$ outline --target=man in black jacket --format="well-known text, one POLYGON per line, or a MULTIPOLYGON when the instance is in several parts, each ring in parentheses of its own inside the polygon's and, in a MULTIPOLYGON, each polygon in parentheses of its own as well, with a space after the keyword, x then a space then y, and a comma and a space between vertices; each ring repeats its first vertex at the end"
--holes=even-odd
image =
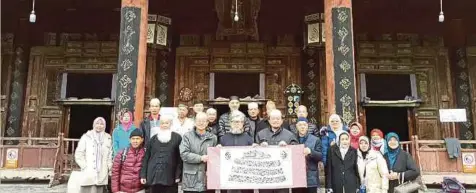
POLYGON ((259 108, 258 104, 254 102, 252 102, 248 104, 248 113, 249 117, 247 118, 250 125, 249 132, 252 138, 254 139, 257 133, 257 129, 258 125, 262 122, 262 120, 259 116, 260 111, 259 108))
MULTIPOLYGON (((256 129, 255 133, 259 133, 262 130, 266 128, 270 128, 271 126, 270 122, 269 121, 269 116, 271 112, 272 111, 277 109, 275 103, 272 101, 268 101, 266 105, 266 114, 265 118, 262 119, 262 121, 260 121, 256 127, 256 129)), ((282 123, 281 127, 286 128, 284 129, 290 130, 288 122, 283 120, 282 123)), ((259 143, 259 141, 257 141, 255 142, 259 143)))
POLYGON ((159 122, 160 118, 160 107, 161 103, 159 99, 158 98, 154 98, 152 99, 151 99, 149 108, 150 114, 147 118, 146 116, 142 122, 141 121, 140 127, 142 130, 144 134, 144 146, 147 147, 150 138, 156 134, 158 133, 160 124, 159 122))

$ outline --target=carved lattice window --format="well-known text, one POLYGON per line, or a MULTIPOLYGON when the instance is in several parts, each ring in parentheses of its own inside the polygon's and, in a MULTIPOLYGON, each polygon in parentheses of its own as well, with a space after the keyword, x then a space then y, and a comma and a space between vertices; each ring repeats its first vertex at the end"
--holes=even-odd
POLYGON ((59 89, 60 85, 59 76, 57 69, 48 69, 46 74, 47 78, 46 100, 47 107, 48 106, 52 106, 56 105, 55 102, 59 97, 59 89))

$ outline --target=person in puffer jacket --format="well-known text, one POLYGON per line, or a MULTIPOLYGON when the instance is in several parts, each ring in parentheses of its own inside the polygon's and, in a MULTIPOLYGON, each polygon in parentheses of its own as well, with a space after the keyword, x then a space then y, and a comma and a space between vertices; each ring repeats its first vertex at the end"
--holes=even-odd
POLYGON ((347 126, 343 125, 342 121, 339 115, 335 114, 332 114, 329 119, 329 125, 325 126, 320 129, 319 133, 321 140, 323 158, 322 159, 324 166, 326 165, 327 155, 329 148, 333 145, 339 142, 336 136, 339 136, 343 131, 349 132, 349 130, 347 126))
POLYGON ((145 149, 143 147, 143 134, 141 129, 135 129, 130 136, 130 146, 118 152, 114 159, 112 170, 111 185, 111 189, 113 193, 144 193, 145 191, 143 186, 140 180, 140 173, 142 166, 142 161, 144 157, 145 153, 145 149))

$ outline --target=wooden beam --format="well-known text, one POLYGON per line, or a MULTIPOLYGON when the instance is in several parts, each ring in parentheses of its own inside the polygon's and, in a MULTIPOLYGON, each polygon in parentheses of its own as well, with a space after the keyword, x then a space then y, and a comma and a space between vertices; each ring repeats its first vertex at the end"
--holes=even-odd
POLYGON ((348 124, 353 121, 357 120, 356 84, 355 75, 354 47, 353 42, 352 9, 351 0, 324 0, 325 13, 325 26, 326 48, 326 66, 328 106, 328 112, 340 115, 345 123, 348 124))
POLYGON ((116 84, 117 85, 115 102, 116 120, 120 120, 118 118, 123 112, 130 111, 134 113, 135 125, 139 126, 142 120, 144 110, 145 74, 147 47, 146 38, 147 40, 147 26, 148 4, 148 0, 122 0, 121 9, 121 23, 119 49, 119 55, 116 84))

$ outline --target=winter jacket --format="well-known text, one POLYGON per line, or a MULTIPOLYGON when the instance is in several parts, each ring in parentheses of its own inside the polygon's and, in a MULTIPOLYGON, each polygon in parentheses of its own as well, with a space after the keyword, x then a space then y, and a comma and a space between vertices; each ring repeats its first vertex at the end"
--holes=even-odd
MULTIPOLYGON (((263 119, 257 124, 255 134, 256 132, 256 135, 262 130, 267 128, 271 128, 271 126, 268 119, 266 118, 263 119)), ((288 122, 287 121, 283 121, 283 125, 282 123, 281 127, 286 129, 290 131, 290 126, 288 122)), ((255 137, 254 139, 256 139, 256 136, 255 137)), ((257 142, 256 140, 255 142, 257 142)))
MULTIPOLYGON (((418 177, 420 176, 420 171, 417 167, 415 162, 412 156, 408 153, 406 151, 400 150, 393 168, 390 168, 390 164, 387 153, 385 156, 384 156, 386 160, 389 171, 390 172, 391 171, 399 173, 399 179, 402 179, 402 175, 404 175, 404 180, 405 182, 414 180, 418 177)), ((390 180, 389 183, 389 187, 388 191, 389 193, 393 193, 394 192, 394 188, 398 186, 399 184, 399 180, 390 180)))
POLYGON ((130 127, 127 131, 124 130, 122 125, 120 124, 114 129, 112 137, 113 143, 113 153, 112 157, 115 157, 118 152, 125 148, 129 147, 130 143, 129 141, 130 137, 130 134, 137 128, 132 124, 130 127))
POLYGON ((101 161, 101 167, 99 172, 96 171, 96 148, 97 146, 93 130, 89 130, 88 132, 84 134, 80 139, 77 147, 75 151, 75 160, 78 165, 82 171, 88 178, 92 179, 93 183, 88 185, 108 185, 108 177, 112 167, 112 143, 111 136, 107 133, 103 132, 103 143, 99 145, 101 145, 102 156, 101 161))
POLYGON ((198 134, 195 127, 192 131, 188 132, 183 135, 182 143, 180 145, 180 154, 183 161, 183 166, 182 187, 183 191, 191 191, 202 192, 207 190, 206 185, 206 163, 201 161, 201 156, 207 155, 207 147, 213 147, 217 145, 217 137, 208 131, 202 136, 198 134))
MULTIPOLYGON (((323 164, 326 165, 327 159, 327 154, 331 146, 332 141, 335 141, 336 139, 336 134, 332 129, 330 126, 325 126, 320 129, 319 133, 321 140, 322 149, 323 157, 323 164)), ((348 127, 344 126, 343 125, 343 130, 349 132, 349 131, 348 127)))
POLYGON ((358 171, 357 160, 357 149, 349 148, 343 159, 339 147, 336 145, 330 147, 328 154, 327 161, 325 168, 326 189, 332 189, 334 193, 355 193, 359 189, 360 185, 360 179, 358 171))
POLYGON ((293 133, 288 130, 281 127, 280 129, 275 132, 273 132, 271 128, 267 128, 262 130, 257 134, 256 139, 255 141, 260 144, 263 142, 267 142, 269 146, 270 145, 279 145, 279 142, 283 141, 287 143, 288 145, 292 145, 299 144, 299 143, 296 137, 293 133))
POLYGON ((134 193, 144 189, 144 188, 140 181, 140 172, 142 167, 142 163, 145 153, 144 148, 139 148, 135 149, 131 147, 129 147, 118 152, 114 159, 113 168, 112 166, 111 188, 112 192, 130 192, 134 193), (127 149, 127 151, 124 155, 124 153, 127 149))
POLYGON ((140 176, 146 179, 146 184, 150 186, 151 185, 156 185, 171 186, 176 184, 176 179, 180 179, 181 175, 182 167, 182 161, 180 157, 179 147, 182 141, 182 137, 177 132, 172 132, 170 140, 166 143, 159 142, 157 135, 154 135, 150 140, 146 150, 142 165, 143 165, 140 176))
POLYGON ((388 170, 386 161, 380 152, 373 150, 369 150, 369 151, 364 160, 362 153, 363 152, 357 151, 358 155, 358 165, 359 173, 361 181, 361 184, 365 184, 367 193, 388 193, 389 182, 387 177, 388 173, 388 170))
POLYGON ((250 146, 252 145, 254 140, 253 140, 251 136, 250 136, 246 133, 237 134, 227 133, 221 138, 220 143, 223 146, 250 146))
MULTIPOLYGON (((147 147, 149 141, 151 137, 151 122, 152 118, 149 116, 150 117, 145 117, 143 121, 142 121, 140 125, 140 129, 142 129, 143 133, 144 140, 143 145, 144 143, 144 147, 147 147)), ((158 122, 160 119, 160 114, 157 120, 158 122)))
POLYGON ((217 139, 219 143, 220 139, 224 134, 219 128, 219 126, 217 122, 216 121, 212 123, 209 123, 209 131, 213 134, 217 136, 217 139))
MULTIPOLYGON (((230 132, 231 131, 230 118, 230 112, 227 112, 220 116, 218 123, 219 127, 219 133, 225 134, 230 132)), ((244 131, 247 133, 251 136, 250 129, 250 124, 248 120, 249 119, 245 119, 244 127, 244 131)))
POLYGON ((308 135, 304 137, 304 146, 310 149, 311 151, 312 152, 305 157, 306 161, 307 177, 307 187, 319 187, 320 183, 319 179, 319 175, 318 162, 322 160, 321 143, 320 139, 314 135, 308 134, 308 135))
POLYGON ((257 133, 258 133, 257 130, 258 125, 262 122, 262 119, 258 117, 256 120, 252 120, 252 119, 248 117, 247 119, 249 123, 250 127, 249 132, 253 140, 254 140, 257 133))

